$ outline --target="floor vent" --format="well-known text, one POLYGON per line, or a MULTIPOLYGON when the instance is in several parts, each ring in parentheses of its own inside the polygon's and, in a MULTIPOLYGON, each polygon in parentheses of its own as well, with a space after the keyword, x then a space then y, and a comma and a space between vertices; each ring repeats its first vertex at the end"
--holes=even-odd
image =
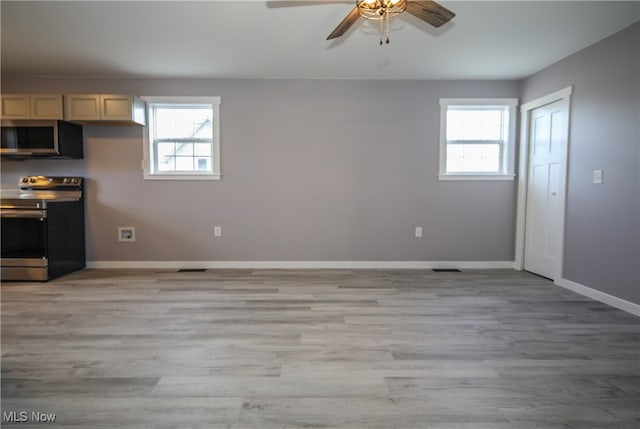
POLYGON ((207 270, 204 268, 187 268, 183 269, 180 269, 176 272, 204 272, 207 270))
POLYGON ((461 270, 454 268, 435 268, 431 270, 434 272, 461 272, 461 270))

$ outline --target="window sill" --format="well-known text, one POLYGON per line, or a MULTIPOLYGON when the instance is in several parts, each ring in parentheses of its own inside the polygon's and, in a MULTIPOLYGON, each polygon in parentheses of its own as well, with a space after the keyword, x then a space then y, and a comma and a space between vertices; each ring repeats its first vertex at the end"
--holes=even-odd
POLYGON ((161 174, 151 175, 145 173, 143 178, 146 180, 166 180, 181 181, 185 180, 198 181, 221 180, 221 174, 213 174, 201 175, 195 174, 191 175, 187 174, 161 174))
POLYGON ((442 175, 441 173, 438 177, 440 181, 515 181, 515 175, 511 174, 503 175, 485 175, 463 174, 452 174, 442 175))

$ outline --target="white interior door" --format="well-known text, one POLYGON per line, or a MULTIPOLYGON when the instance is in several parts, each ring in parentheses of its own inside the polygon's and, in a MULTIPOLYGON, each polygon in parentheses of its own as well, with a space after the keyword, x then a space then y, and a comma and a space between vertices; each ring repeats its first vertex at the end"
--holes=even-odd
POLYGON ((563 227, 567 156, 568 124, 568 103, 562 99, 530 111, 529 130, 529 158, 527 189, 525 232, 524 269, 551 279, 556 279, 560 265, 563 242, 563 227))

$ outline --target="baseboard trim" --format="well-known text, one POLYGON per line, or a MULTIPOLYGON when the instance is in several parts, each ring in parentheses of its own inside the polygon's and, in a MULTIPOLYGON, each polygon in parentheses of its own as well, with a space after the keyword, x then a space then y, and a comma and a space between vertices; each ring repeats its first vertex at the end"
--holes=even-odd
POLYGON ((224 269, 422 269, 445 268, 470 269, 513 269, 513 261, 87 261, 87 267, 97 269, 187 269, 191 268, 224 269))
POLYGON ((632 314, 640 317, 640 305, 625 300, 577 283, 566 279, 560 279, 555 281, 555 284, 559 286, 595 300, 632 314))

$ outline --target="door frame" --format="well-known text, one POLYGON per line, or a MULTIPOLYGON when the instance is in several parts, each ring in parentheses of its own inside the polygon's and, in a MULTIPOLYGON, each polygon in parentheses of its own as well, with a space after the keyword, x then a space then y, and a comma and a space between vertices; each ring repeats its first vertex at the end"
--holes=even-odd
POLYGON ((571 124, 570 118, 571 108, 571 97, 573 93, 573 86, 572 85, 522 105, 521 110, 521 126, 519 154, 519 172, 516 221, 515 250, 514 270, 524 270, 526 219, 529 160, 531 117, 531 112, 536 109, 561 100, 566 104, 567 116, 566 120, 567 126, 567 152, 565 156, 565 173, 560 185, 564 195, 560 202, 561 209, 560 230, 560 246, 559 259, 555 267, 554 282, 562 279, 564 260, 564 244, 565 228, 568 166, 569 154, 569 140, 571 124))

